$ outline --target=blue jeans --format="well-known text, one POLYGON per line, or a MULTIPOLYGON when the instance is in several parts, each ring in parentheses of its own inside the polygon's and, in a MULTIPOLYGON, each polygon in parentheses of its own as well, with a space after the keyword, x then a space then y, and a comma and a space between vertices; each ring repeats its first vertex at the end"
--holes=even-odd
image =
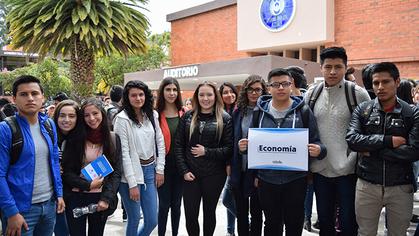
POLYGON ((313 198, 314 190, 313 184, 307 184, 307 190, 304 205, 305 216, 305 220, 311 221, 312 213, 313 198))
POLYGON ((54 235, 57 236, 68 236, 69 234, 68 226, 67 224, 66 215, 64 211, 63 213, 57 214, 56 217, 56 222, 54 230, 54 235))
POLYGON ((234 234, 235 230, 236 209, 236 205, 234 200, 232 187, 230 183, 230 176, 227 176, 227 178, 223 189, 222 196, 222 200, 223 204, 227 209, 227 232, 230 234, 234 234))
POLYGON ((171 212, 171 217, 172 235, 176 236, 178 233, 179 224, 181 212, 181 202, 183 190, 183 178, 177 173, 173 173, 169 174, 165 174, 165 181, 163 185, 158 188, 159 205, 158 218, 158 236, 164 236, 166 233, 166 228, 169 208, 171 212))
POLYGON ((128 184, 124 183, 120 184, 119 192, 121 196, 122 200, 128 216, 128 219, 126 231, 126 236, 149 236, 154 229, 157 225, 158 216, 157 203, 157 191, 155 183, 155 164, 146 166, 142 166, 144 178, 145 183, 137 186, 140 191, 140 201, 134 201, 130 199, 129 193, 129 189, 128 184), (143 224, 139 226, 141 211, 143 212, 144 220, 143 224))
POLYGON ((335 209, 337 203, 339 207, 339 219, 341 230, 341 236, 347 236, 357 235, 357 226, 355 214, 355 190, 357 178, 355 174, 331 178, 326 177, 316 173, 314 173, 314 188, 316 195, 317 210, 320 227, 320 236, 325 235, 329 236, 336 234, 335 229, 335 209))
MULTIPOLYGON (((24 218, 28 226, 29 230, 27 231, 22 228, 21 235, 24 236, 33 236, 31 235, 40 236, 51 236, 53 233, 56 220, 56 202, 54 198, 51 198, 50 200, 40 203, 32 204, 29 211, 20 213, 24 218)), ((3 232, 6 233, 7 223, 7 218, 2 215, 4 224, 3 232)))

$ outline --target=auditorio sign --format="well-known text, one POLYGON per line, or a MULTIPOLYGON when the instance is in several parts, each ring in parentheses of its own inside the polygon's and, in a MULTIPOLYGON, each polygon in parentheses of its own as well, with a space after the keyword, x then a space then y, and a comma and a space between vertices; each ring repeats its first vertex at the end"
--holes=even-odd
POLYGON ((260 19, 263 26, 267 29, 274 32, 278 32, 284 30, 292 21, 294 17, 296 9, 296 0, 262 0, 260 7, 260 19))
POLYGON ((176 68, 166 69, 164 71, 164 78, 171 77, 176 78, 180 78, 193 77, 197 76, 199 72, 198 67, 197 65, 191 65, 193 66, 188 66, 176 68))

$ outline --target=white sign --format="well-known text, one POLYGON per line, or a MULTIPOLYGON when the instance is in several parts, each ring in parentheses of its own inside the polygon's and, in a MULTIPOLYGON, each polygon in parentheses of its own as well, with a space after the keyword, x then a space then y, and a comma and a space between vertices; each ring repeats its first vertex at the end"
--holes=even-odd
POLYGON ((292 128, 250 128, 248 136, 249 141, 248 146, 248 169, 266 169, 283 170, 304 171, 308 171, 308 129, 304 128, 290 129, 292 128))
POLYGON ((198 75, 199 70, 197 65, 192 65, 194 66, 189 66, 176 68, 168 69, 164 70, 164 78, 170 77, 177 78, 193 77, 198 75))

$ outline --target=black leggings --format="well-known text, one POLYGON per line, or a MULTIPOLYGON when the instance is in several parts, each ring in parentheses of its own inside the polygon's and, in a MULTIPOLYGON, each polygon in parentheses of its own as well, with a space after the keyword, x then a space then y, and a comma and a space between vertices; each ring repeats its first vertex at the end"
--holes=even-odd
POLYGON ((212 236, 214 232, 216 224, 216 216, 215 212, 218 201, 226 179, 226 173, 221 174, 197 178, 193 181, 184 181, 184 189, 183 196, 187 231, 189 236, 199 236, 200 228, 198 220, 201 198, 203 201, 203 224, 204 236, 212 236))

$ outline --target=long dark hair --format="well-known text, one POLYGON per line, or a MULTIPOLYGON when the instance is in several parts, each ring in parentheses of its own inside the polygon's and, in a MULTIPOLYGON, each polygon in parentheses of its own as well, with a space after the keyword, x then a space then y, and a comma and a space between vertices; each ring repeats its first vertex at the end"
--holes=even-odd
POLYGON ((222 98, 223 92, 225 87, 230 87, 235 95, 235 99, 234 103, 230 105, 230 110, 227 110, 227 104, 224 104, 224 110, 226 110, 230 115, 233 112, 234 108, 237 103, 238 95, 238 91, 237 89, 232 83, 228 82, 224 82, 219 88, 219 92, 222 98))
POLYGON ((410 82, 408 80, 402 79, 398 88, 397 89, 397 97, 401 99, 409 104, 414 104, 413 98, 412 95, 412 86, 410 82))
POLYGON ((84 122, 84 112, 86 107, 92 105, 99 109, 101 113, 102 117, 102 121, 100 125, 99 125, 101 132, 102 137, 103 153, 108 159, 112 163, 116 163, 116 148, 113 140, 111 140, 111 136, 105 109, 102 101, 96 98, 89 98, 83 102, 80 111, 80 115, 77 119, 81 121, 83 128, 79 130, 72 135, 75 138, 67 139, 66 147, 63 153, 63 166, 68 166, 76 172, 80 172, 85 156, 85 151, 87 138, 87 134, 92 129, 84 122), (74 161, 77 156, 78 158, 78 162, 74 161))
POLYGON ((262 92, 261 96, 268 94, 267 92, 267 88, 266 84, 264 80, 261 76, 257 75, 250 75, 244 82, 241 89, 239 94, 237 106, 238 108, 241 112, 241 116, 243 116, 247 115, 247 107, 249 104, 248 96, 247 95, 247 91, 251 85, 255 84, 256 83, 261 83, 262 87, 262 92))
POLYGON ((157 109, 158 113, 164 112, 165 106, 164 91, 165 87, 172 84, 175 85, 178 92, 177 97, 175 101, 175 104, 178 111, 180 111, 182 108, 182 100, 180 87, 178 82, 175 78, 169 77, 167 77, 161 81, 158 92, 157 105, 157 109))
POLYGON ((145 95, 145 101, 143 106, 141 109, 146 115, 150 120, 154 119, 153 112, 153 96, 151 91, 146 84, 141 81, 137 80, 132 80, 127 83, 124 88, 123 95, 122 106, 122 110, 125 110, 130 120, 132 120, 134 123, 139 124, 134 108, 132 106, 129 101, 129 93, 130 89, 135 88, 139 89, 143 91, 145 95))
POLYGON ((68 99, 69 100, 65 100, 58 103, 54 112, 53 119, 57 127, 58 144, 59 143, 60 144, 67 138, 71 138, 75 132, 77 134, 82 127, 81 125, 80 114, 80 107, 78 103, 72 100, 68 99), (71 130, 70 130, 68 134, 64 135, 61 129, 59 128, 58 123, 58 119, 60 115, 60 113, 63 107, 67 107, 65 106, 71 106, 75 111, 77 117, 76 118, 76 122, 75 127, 71 130))

